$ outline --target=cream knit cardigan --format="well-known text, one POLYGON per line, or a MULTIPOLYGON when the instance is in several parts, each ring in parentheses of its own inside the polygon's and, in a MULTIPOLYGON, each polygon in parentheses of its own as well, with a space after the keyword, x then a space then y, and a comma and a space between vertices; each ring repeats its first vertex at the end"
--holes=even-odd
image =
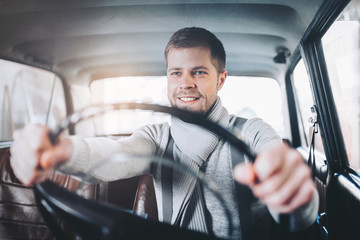
MULTIPOLYGON (((67 173, 79 176, 83 176, 91 167, 117 153, 128 153, 163 156, 169 138, 170 126, 166 123, 161 124, 148 125, 141 128, 133 133, 130 137, 122 138, 118 140, 112 140, 108 138, 88 138, 72 137, 72 141, 74 145, 74 152, 72 158, 67 162, 61 166, 60 170, 67 173)), ((226 200, 230 210, 233 214, 233 222, 237 227, 234 232, 234 236, 240 236, 240 224, 232 174, 230 145, 221 139, 213 152, 209 157, 206 168, 206 174, 215 182, 226 200)), ((105 181, 109 181, 127 178, 146 173, 153 173, 159 215, 159 219, 162 220, 162 198, 160 168, 152 168, 150 162, 144 161, 132 161, 131 158, 126 161, 120 161, 115 163, 107 164, 92 173, 93 177, 105 181)), ((281 139, 270 126, 260 119, 250 119, 244 125, 240 134, 243 140, 257 153, 264 151, 281 143, 281 139)), ((212 217, 212 230, 217 237, 227 238, 228 221, 219 202, 214 201, 214 197, 210 192, 204 189, 204 197, 206 206, 212 217)), ((315 221, 317 215, 318 203, 318 194, 314 188, 315 194, 312 202, 293 213, 290 217, 290 228, 295 231, 308 227, 315 221)), ((229 127, 233 126, 236 117, 230 114, 229 119, 229 127)), ((269 209, 275 220, 279 222, 278 215, 269 209)))

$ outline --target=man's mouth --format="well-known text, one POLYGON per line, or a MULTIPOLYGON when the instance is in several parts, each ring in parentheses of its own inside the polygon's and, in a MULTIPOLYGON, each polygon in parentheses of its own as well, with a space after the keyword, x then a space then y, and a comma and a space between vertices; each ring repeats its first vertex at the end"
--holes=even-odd
POLYGON ((200 98, 190 97, 180 97, 177 99, 179 99, 184 102, 189 102, 198 100, 200 98))

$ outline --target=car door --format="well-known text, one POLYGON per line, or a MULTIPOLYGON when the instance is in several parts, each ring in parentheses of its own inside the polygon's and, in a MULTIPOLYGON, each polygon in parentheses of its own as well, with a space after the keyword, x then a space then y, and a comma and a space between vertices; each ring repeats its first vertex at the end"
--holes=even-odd
POLYGON ((322 8, 322 17, 317 19, 303 39, 300 49, 301 56, 288 74, 287 83, 290 111, 292 115, 292 124, 293 142, 309 161, 315 176, 315 182, 320 194, 320 201, 319 220, 326 229, 329 239, 354 239, 355 236, 359 236, 360 216, 360 187, 359 166, 360 162, 359 149, 359 108, 358 104, 359 94, 359 70, 358 66, 359 54, 359 1, 353 1, 348 4, 346 1, 331 1, 322 8))

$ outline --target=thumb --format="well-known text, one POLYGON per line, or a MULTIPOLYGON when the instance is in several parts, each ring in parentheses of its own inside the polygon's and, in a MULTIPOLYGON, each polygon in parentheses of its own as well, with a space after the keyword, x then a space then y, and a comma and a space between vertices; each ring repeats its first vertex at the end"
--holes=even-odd
POLYGON ((50 147, 43 151, 40 157, 40 166, 44 169, 48 169, 56 167, 56 165, 62 162, 66 161, 71 157, 73 150, 72 141, 63 135, 60 135, 58 139, 58 143, 55 145, 50 147))
POLYGON ((237 165, 236 165, 233 172, 234 176, 234 179, 238 182, 243 184, 250 185, 254 184, 256 179, 256 176, 253 165, 251 164, 239 164, 237 165))
POLYGON ((67 159, 67 155, 66 157, 65 152, 67 151, 60 147, 52 147, 52 148, 47 150, 43 152, 40 158, 40 165, 43 169, 48 170, 55 167, 60 163, 66 161, 67 159))
POLYGON ((56 151, 54 147, 53 149, 49 150, 43 152, 40 158, 40 165, 43 169, 48 170, 55 167, 57 163, 56 158, 56 151))

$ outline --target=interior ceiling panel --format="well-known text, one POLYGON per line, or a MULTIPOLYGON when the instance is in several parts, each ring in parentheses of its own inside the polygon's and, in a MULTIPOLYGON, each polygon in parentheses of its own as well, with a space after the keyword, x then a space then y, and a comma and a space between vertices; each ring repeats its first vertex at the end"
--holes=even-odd
POLYGON ((296 49, 302 35, 306 30, 322 1, 318 0, 299 1, 295 0, 218 1, 128 1, 94 1, 90 0, 72 1, 48 1, 42 0, 22 1, 2 0, 0 4, 0 57, 48 69, 57 73, 67 81, 75 81, 86 84, 94 78, 106 76, 153 75, 165 75, 165 68, 163 50, 172 33, 181 28, 191 26, 205 27, 216 34, 223 42, 228 56, 226 65, 231 75, 259 75, 277 78, 285 70, 285 65, 273 63, 272 59, 277 53, 278 47, 286 47, 292 52, 296 49), (305 7, 312 10, 304 12, 305 7))

